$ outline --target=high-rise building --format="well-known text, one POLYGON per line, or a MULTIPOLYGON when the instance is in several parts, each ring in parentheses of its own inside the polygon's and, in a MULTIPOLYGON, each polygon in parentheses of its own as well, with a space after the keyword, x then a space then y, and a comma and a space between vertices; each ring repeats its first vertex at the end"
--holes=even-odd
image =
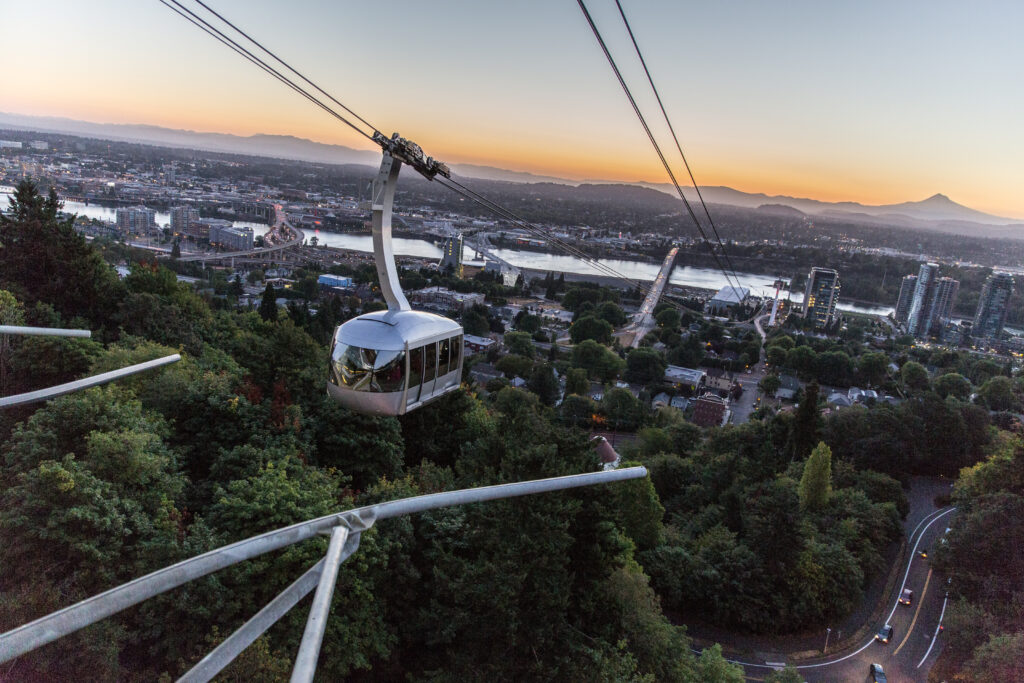
POLYGON ((171 230, 174 235, 190 235, 193 224, 198 222, 200 217, 198 210, 192 207, 186 206, 180 206, 170 208, 170 226, 171 230))
POLYGON ((972 334, 975 338, 984 339, 996 339, 1001 335, 1006 320, 1008 299, 1012 295, 1014 288, 1013 276, 1005 272, 993 272, 987 279, 982 289, 972 329, 972 334))
POLYGON ((118 229, 126 233, 147 234, 156 231, 155 214, 155 210, 140 206, 129 208, 118 208, 116 211, 116 221, 118 229))
POLYGON ((935 292, 935 282, 938 276, 938 263, 924 263, 920 267, 907 321, 907 332, 916 337, 926 337, 930 330, 931 320, 930 316, 935 292))
POLYGON ((839 296, 840 286, 839 276, 836 270, 817 267, 813 267, 808 276, 804 300, 804 318, 814 320, 814 328, 823 328, 833 323, 839 296))
POLYGON ((935 291, 929 316, 928 330, 932 334, 941 337, 944 329, 951 317, 959 287, 959 281, 948 277, 941 277, 936 280, 935 291))
POLYGON ((917 275, 908 275, 903 278, 894 315, 896 321, 904 324, 907 322, 917 280, 917 275))
POLYGON ((439 267, 442 271, 451 268, 456 277, 461 277, 463 272, 462 262, 463 242, 463 237, 461 233, 460 234, 448 237, 445 242, 442 249, 442 258, 439 267))

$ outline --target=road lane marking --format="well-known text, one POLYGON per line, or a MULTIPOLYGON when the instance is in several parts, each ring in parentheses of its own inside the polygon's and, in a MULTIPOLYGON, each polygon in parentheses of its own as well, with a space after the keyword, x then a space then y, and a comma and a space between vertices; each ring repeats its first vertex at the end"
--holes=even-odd
POLYGON ((893 655, 895 657, 903 647, 909 638, 915 625, 924 602, 925 597, 933 571, 930 567, 924 587, 919 598, 918 605, 911 623, 904 638, 894 652, 893 655))
POLYGON ((954 506, 943 512, 935 516, 921 531, 916 542, 913 547, 901 587, 897 593, 897 599, 885 623, 890 623, 895 612, 899 604, 898 599, 906 585, 907 578, 919 545, 927 529, 936 521, 942 517, 956 510, 954 506))
POLYGON ((942 621, 944 616, 944 612, 948 601, 948 594, 944 599, 938 625, 937 625, 930 645, 924 656, 917 666, 916 668, 920 668, 928 657, 934 646, 942 625, 942 621))
MULTIPOLYGON (((946 510, 935 511, 924 517, 915 528, 910 537, 911 541, 925 520, 929 522, 921 531, 907 564, 907 569, 898 595, 902 594, 902 590, 905 586, 911 565, 918 546, 924 534, 931 525, 940 518, 956 510, 956 506, 946 510)), ((855 651, 839 658, 819 663, 799 665, 794 666, 797 670, 816 668, 834 665, 858 655, 874 643, 874 636, 855 651)), ((765 668, 770 669, 775 668, 765 663, 755 663, 738 660, 726 659, 728 663, 754 668, 765 668)), ((885 623, 889 623, 899 603, 898 599, 885 623)), ((690 648, 695 653, 700 655, 700 650, 690 648)))

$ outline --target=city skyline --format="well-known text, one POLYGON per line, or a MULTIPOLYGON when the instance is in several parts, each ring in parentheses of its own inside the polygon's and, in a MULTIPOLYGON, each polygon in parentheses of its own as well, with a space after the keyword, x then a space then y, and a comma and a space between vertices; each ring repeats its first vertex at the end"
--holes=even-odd
MULTIPOLYGON (((687 8, 651 3, 624 6, 700 185, 724 185, 745 191, 871 204, 895 203, 944 193, 960 203, 1001 216, 1024 218, 1024 203, 1016 191, 1024 177, 1017 160, 1024 149, 1024 134, 1012 119, 1024 99, 1005 85, 1018 80, 1024 50, 1011 35, 1024 10, 1007 2, 966 10, 955 4, 869 3, 853 7, 822 7, 805 3, 770 8, 754 4, 687 8)), ((457 3, 391 3, 383 7, 339 7, 309 0, 286 12, 270 4, 222 0, 213 5, 385 132, 399 130, 439 158, 569 178, 663 183, 667 179, 574 3, 473 7, 471 13, 457 3)), ((12 70, 1 109, 22 114, 66 117, 108 123, 138 123, 233 134, 285 134, 367 150, 371 145, 157 3, 121 2, 97 12, 94 7, 57 1, 47 19, 47 40, 32 32, 18 32, 4 42, 5 57, 32 67, 12 70)), ((656 110, 612 2, 589 5, 649 120, 656 121, 656 110)), ((35 14, 30 7, 11 6, 12 25, 31 25, 35 14)), ((672 146, 661 125, 655 128, 664 148, 672 146)), ((680 161, 672 160, 677 176, 685 174, 680 161)))

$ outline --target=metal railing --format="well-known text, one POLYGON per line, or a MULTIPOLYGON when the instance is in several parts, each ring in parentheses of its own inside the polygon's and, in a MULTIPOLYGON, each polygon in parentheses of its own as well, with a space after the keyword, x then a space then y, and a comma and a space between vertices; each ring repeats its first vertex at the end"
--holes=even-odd
POLYGON ((330 535, 327 554, 186 673, 178 680, 193 682, 209 681, 311 591, 316 590, 291 678, 293 682, 311 681, 314 675, 339 566, 358 549, 361 534, 377 521, 440 508, 641 478, 648 474, 644 466, 444 492, 384 502, 329 515, 258 535, 208 552, 156 571, 0 635, 0 664, 155 596, 216 571, 266 553, 307 540, 319 534, 330 535))
MULTIPOLYGON (((117 380, 132 375, 179 361, 182 357, 178 354, 171 355, 48 388, 0 398, 0 409, 19 405, 48 400, 70 393, 117 380)), ((92 333, 88 330, 78 329, 47 328, 0 325, 0 338, 9 335, 32 336, 52 336, 90 338, 92 333)))

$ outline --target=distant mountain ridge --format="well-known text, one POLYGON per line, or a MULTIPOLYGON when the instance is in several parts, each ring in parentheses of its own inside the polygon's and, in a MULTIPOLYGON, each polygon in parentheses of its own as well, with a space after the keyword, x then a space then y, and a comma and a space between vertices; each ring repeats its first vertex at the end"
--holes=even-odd
MULTIPOLYGON (((0 128, 69 134, 105 139, 215 152, 250 155, 332 164, 359 164, 377 166, 380 152, 318 142, 293 136, 260 134, 249 136, 172 129, 144 124, 105 124, 58 117, 41 117, 0 112, 0 128)), ((706 202, 756 209, 771 206, 770 211, 780 212, 782 207, 788 207, 812 216, 816 215, 884 220, 910 227, 923 227, 921 223, 963 228, 964 234, 971 234, 970 226, 977 224, 1024 230, 1024 221, 992 215, 958 204, 942 194, 936 194, 924 200, 874 206, 851 202, 827 202, 813 199, 745 192, 724 186, 701 186, 701 192, 706 202)), ((675 188, 668 184, 599 180, 577 181, 475 164, 452 164, 453 172, 466 177, 518 183, 551 183, 574 186, 593 185, 627 185, 644 187, 675 195, 675 188)), ((688 200, 698 200, 694 189, 687 187, 682 189, 688 200)))

